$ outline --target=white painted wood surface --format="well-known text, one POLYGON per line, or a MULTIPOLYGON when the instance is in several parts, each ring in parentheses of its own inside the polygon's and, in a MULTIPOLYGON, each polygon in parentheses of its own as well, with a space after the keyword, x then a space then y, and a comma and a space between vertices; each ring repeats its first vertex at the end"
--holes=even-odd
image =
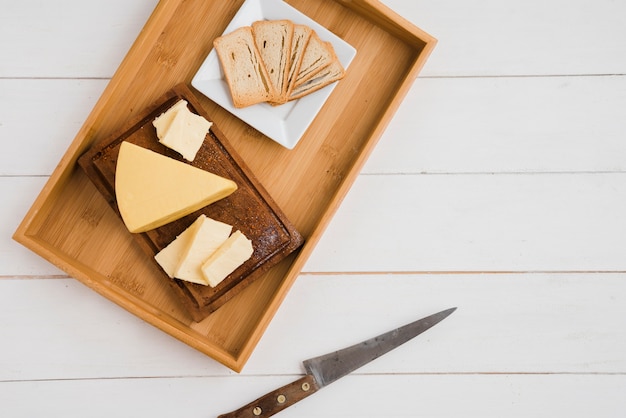
POLYGON ((626 29, 626 3, 612 0, 480 1, 384 0, 387 5, 439 39, 439 44, 242 373, 237 374, 130 315, 11 240, 12 233, 83 122, 156 4, 156 0, 0 1, 0 139, 5 151, 0 154, 0 329, 0 417, 211 417, 235 408, 301 375, 300 360, 342 347, 440 309, 458 305, 459 310, 438 327, 279 415, 286 417, 622 417, 626 408, 626 29), (29 149, 28 162, 19 157, 29 149))

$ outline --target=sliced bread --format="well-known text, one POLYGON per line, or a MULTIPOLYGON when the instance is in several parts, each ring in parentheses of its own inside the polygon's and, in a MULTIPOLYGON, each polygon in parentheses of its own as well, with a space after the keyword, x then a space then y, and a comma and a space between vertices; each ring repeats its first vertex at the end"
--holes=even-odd
POLYGON ((302 61, 295 80, 290 87, 290 91, 297 85, 301 84, 309 79, 319 71, 331 63, 335 57, 334 51, 329 49, 326 43, 320 39, 316 32, 312 32, 308 43, 303 54, 302 61))
POLYGON ((294 30, 294 24, 289 20, 263 20, 252 23, 252 32, 256 45, 267 71, 276 93, 276 96, 271 99, 271 101, 281 101, 286 96, 287 90, 287 78, 290 60, 290 54, 294 30))
POLYGON ((293 88, 289 97, 288 100, 295 100, 320 89, 344 77, 345 71, 339 60, 334 60, 327 66, 303 83, 293 88))
POLYGON ((272 100, 277 94, 271 82, 265 66, 255 43, 251 26, 242 27, 215 39, 213 43, 224 72, 226 80, 230 90, 234 106, 240 108, 266 101, 272 100))
POLYGON ((344 77, 345 71, 335 52, 332 44, 322 40, 312 28, 283 19, 258 21, 215 39, 214 44, 235 106, 241 108, 262 102, 276 106, 302 97, 344 77))
POLYGON ((306 47, 313 31, 311 28, 305 25, 295 24, 290 56, 288 73, 287 74, 286 86, 282 100, 279 104, 284 103, 288 98, 288 93, 292 85, 294 85, 296 77, 300 68, 306 47))

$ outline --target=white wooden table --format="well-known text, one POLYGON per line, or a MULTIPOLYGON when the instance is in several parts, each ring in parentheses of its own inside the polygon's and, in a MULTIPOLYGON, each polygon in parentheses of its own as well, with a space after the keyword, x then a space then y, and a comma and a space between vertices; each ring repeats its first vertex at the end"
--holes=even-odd
POLYGON ((10 239, 14 231, 100 95, 155 6, 157 0, 55 0, 0 0, 0 219, 0 417, 211 417, 231 410, 301 375, 301 360, 336 349, 441 309, 458 306, 458 312, 427 333, 279 415, 292 417, 624 417, 626 407, 626 2, 606 0, 384 0, 387 5, 440 40, 437 47, 242 373, 237 374, 129 314, 10 239))

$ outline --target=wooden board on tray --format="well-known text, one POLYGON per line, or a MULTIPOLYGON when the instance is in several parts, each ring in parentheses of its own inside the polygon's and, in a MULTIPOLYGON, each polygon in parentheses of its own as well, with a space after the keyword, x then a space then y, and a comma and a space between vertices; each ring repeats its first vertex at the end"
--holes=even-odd
POLYGON ((145 279, 159 274, 158 267, 140 247, 96 188, 77 165, 78 158, 94 144, 112 135, 178 83, 188 84, 211 49, 213 39, 222 33, 242 3, 238 1, 173 0, 160 2, 35 202, 16 231, 14 238, 105 297, 174 337, 203 352, 235 371, 242 369, 364 163, 435 45, 434 39, 378 2, 371 0, 288 0, 289 4, 341 37, 358 51, 343 80, 339 83, 294 150, 283 148, 203 96, 197 96, 200 103, 254 175, 306 240, 299 252, 286 258, 201 322, 194 322, 182 307, 166 282, 145 279))
MULTIPOLYGON (((153 257, 170 243, 201 215, 232 225, 234 229, 242 231, 253 243, 254 252, 246 262, 215 287, 205 286, 176 279, 171 280, 163 270, 155 280, 164 280, 170 284, 193 319, 198 322, 216 310, 269 269, 302 245, 302 237, 250 171, 214 123, 191 165, 235 181, 238 187, 233 194, 175 221, 141 234, 132 234, 149 257, 153 257)), ((184 83, 176 86, 117 133, 93 146, 79 158, 78 163, 115 211, 119 214, 115 196, 115 178, 117 157, 121 143, 127 141, 185 163, 181 155, 159 143, 152 121, 179 100, 186 100, 191 111, 209 120, 213 119, 203 109, 190 89, 184 83)))

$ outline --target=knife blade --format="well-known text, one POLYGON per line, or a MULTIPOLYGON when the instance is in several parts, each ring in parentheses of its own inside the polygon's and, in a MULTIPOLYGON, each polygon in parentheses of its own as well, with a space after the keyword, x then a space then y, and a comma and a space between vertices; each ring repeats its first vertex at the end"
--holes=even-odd
POLYGON ((220 415, 218 418, 270 417, 316 392, 320 389, 403 344, 437 324, 454 312, 457 308, 451 308, 423 318, 359 343, 334 352, 306 360, 303 363, 306 373, 304 377, 271 392, 244 406, 232 412, 220 415))

